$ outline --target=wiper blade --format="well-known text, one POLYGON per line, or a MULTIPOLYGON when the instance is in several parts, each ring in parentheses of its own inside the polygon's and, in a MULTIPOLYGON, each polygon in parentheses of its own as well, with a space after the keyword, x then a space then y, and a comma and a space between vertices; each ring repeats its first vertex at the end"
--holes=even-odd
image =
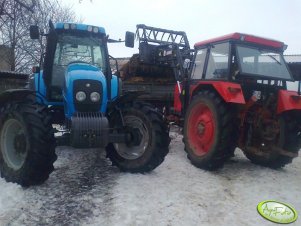
POLYGON ((268 56, 278 63, 280 65, 282 65, 280 61, 278 61, 275 57, 271 55, 266 55, 268 56))
POLYGON ((267 53, 267 52, 260 50, 259 51, 262 55, 260 56, 267 56, 274 60, 276 62, 280 65, 282 65, 280 61, 276 59, 276 57, 267 53))

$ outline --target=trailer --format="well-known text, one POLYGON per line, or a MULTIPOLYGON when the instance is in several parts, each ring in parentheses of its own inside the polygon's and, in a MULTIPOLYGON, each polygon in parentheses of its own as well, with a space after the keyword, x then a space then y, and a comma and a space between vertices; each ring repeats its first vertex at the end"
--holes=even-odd
POLYGON ((13 89, 24 88, 28 87, 29 83, 29 74, 23 73, 19 73, 17 72, 0 70, 0 92, 3 92, 9 89, 13 89))

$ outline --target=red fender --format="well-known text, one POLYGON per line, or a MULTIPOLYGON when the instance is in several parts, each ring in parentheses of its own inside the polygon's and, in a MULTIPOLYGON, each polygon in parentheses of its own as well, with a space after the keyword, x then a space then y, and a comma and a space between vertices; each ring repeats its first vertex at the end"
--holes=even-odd
POLYGON ((301 97, 296 91, 280 90, 279 89, 278 95, 277 110, 277 114, 279 114, 285 111, 294 110, 301 110, 301 97))
POLYGON ((203 86, 201 85, 212 85, 214 88, 224 100, 226 102, 242 104, 244 104, 246 103, 243 95, 242 89, 240 84, 230 82, 214 81, 199 81, 198 83, 191 86, 191 91, 190 95, 198 88, 203 86))

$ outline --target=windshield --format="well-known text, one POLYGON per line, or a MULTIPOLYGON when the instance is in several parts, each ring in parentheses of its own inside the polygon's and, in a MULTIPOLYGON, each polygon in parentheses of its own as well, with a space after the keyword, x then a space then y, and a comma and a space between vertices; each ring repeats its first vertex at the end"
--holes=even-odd
POLYGON ((90 64, 98 67, 101 71, 105 72, 106 68, 105 59, 105 49, 101 39, 97 38, 77 36, 67 35, 60 35, 58 39, 54 60, 52 74, 52 86, 57 86, 62 87, 63 84, 65 71, 68 65, 71 63, 81 62, 90 64))
POLYGON ((55 55, 54 64, 65 66, 73 62, 83 62, 91 64, 96 66, 103 70, 105 66, 104 55, 104 49, 102 45, 102 41, 100 39, 88 37, 81 37, 66 35, 60 37, 57 46, 55 55))
POLYGON ((249 74, 273 78, 277 78, 287 80, 293 80, 287 68, 284 60, 282 54, 274 52, 263 50, 247 47, 237 46, 237 51, 241 73, 244 74, 249 74))

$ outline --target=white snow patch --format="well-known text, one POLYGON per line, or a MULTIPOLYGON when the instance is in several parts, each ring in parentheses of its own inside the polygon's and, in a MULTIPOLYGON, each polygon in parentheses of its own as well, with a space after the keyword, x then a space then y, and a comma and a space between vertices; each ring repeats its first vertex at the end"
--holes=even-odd
MULTIPOLYGON (((237 149, 236 156, 226 164, 224 168, 216 172, 205 171, 192 166, 187 158, 182 141, 182 136, 175 133, 170 134, 173 139, 170 148, 170 152, 167 156, 165 162, 151 173, 143 175, 122 173, 113 191, 113 212, 106 221, 106 225, 200 225, 204 226, 223 225, 239 226, 244 225, 276 225, 264 219, 258 214, 256 208, 259 202, 269 199, 273 199, 291 204, 300 212, 301 208, 301 190, 300 186, 301 176, 300 157, 294 160, 294 163, 281 170, 274 170, 254 165, 244 157, 241 151, 237 149)), ((103 222, 103 218, 99 222, 95 218, 94 225, 103 222)), ((293 225, 301 224, 296 221, 293 225)))
POLYGON ((7 183, 4 179, 0 178, 0 226, 9 224, 11 220, 15 215, 20 213, 21 215, 20 208, 20 201, 23 200, 24 194, 24 192, 21 186, 13 183, 7 183))

